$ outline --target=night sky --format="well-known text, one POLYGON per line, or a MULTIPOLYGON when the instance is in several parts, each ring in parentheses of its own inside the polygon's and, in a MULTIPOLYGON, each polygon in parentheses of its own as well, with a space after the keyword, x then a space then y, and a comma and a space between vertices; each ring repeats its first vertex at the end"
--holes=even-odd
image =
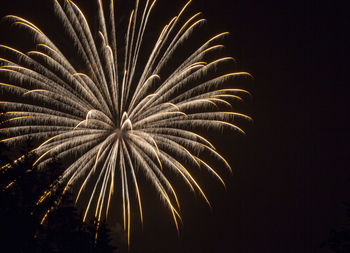
MULTIPOLYGON (((211 177, 205 175, 199 180, 212 203, 213 209, 208 208, 198 194, 194 196, 188 190, 181 190, 183 225, 179 238, 167 210, 160 205, 156 196, 149 198, 154 205, 145 206, 145 221, 143 229, 136 225, 130 252, 168 252, 199 253, 203 252, 272 253, 331 252, 322 246, 326 241, 332 228, 336 229, 344 223, 345 211, 342 202, 350 200, 348 195, 350 175, 346 160, 349 149, 347 143, 349 136, 346 120, 349 114, 347 87, 345 83, 345 7, 319 1, 277 1, 227 0, 204 1, 198 0, 192 4, 191 10, 201 11, 208 22, 204 29, 211 30, 215 33, 229 31, 231 35, 224 42, 227 53, 238 61, 238 68, 252 74, 255 78, 246 88, 253 94, 253 98, 247 101, 244 107, 255 123, 246 125, 247 135, 243 136, 226 130, 214 140, 219 152, 226 157, 234 169, 233 175, 222 173, 227 186, 227 191, 211 177)), ((1 2, 0 15, 14 14, 27 18, 40 27, 52 25, 55 20, 47 9, 48 1, 28 1, 13 0, 1 2)), ((91 12, 85 1, 75 1, 84 11, 91 12)), ((184 2, 171 5, 177 8, 164 11, 174 15, 184 2)), ((1 30, 0 43, 4 43, 8 34, 1 30)), ((168 18, 159 17, 159 22, 164 25, 168 18)), ((160 27, 155 28, 155 34, 159 33, 160 27)), ((167 6, 159 4, 159 9, 167 6)))

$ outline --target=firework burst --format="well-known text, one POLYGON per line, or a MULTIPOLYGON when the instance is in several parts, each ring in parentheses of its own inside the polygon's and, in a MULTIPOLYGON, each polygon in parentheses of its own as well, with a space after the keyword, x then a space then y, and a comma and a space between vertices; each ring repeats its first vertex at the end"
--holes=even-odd
MULTIPOLYGON (((227 33, 215 35, 190 52, 181 63, 174 63, 173 58, 183 54, 185 44, 205 21, 199 12, 188 18, 184 17, 190 2, 186 4, 174 18, 164 26, 149 53, 143 49, 145 44, 150 45, 144 38, 155 1, 136 2, 123 33, 119 35, 115 23, 115 8, 113 0, 103 7, 101 0, 97 2, 98 32, 92 32, 85 16, 75 3, 68 1, 53 1, 56 13, 74 45, 75 55, 83 64, 84 73, 78 71, 70 59, 35 25, 23 18, 11 15, 6 18, 32 35, 37 46, 37 50, 24 53, 6 45, 0 45, 0 50, 5 57, 0 59, 0 73, 8 82, 0 83, 1 89, 12 97, 0 103, 5 119, 1 124, 2 142, 12 148, 31 138, 39 144, 30 153, 36 157, 32 167, 42 171, 54 159, 74 158, 48 190, 38 199, 37 204, 44 202, 58 186, 62 186, 62 195, 73 185, 76 190, 76 202, 80 201, 82 193, 90 197, 84 203, 84 221, 93 216, 99 221, 108 217, 110 207, 114 201, 121 201, 124 227, 130 240, 131 207, 133 198, 142 223, 143 217, 141 195, 138 179, 145 176, 169 209, 177 229, 180 218, 178 197, 168 175, 178 174, 191 190, 199 192, 209 205, 208 200, 199 184, 190 173, 190 168, 203 167, 223 184, 222 178, 204 159, 202 154, 211 154, 231 171, 230 166, 209 141, 197 133, 202 129, 218 129, 227 128, 244 133, 235 123, 236 118, 251 119, 246 115, 232 111, 232 104, 243 99, 249 93, 245 90, 232 87, 232 81, 239 77, 251 77, 247 72, 219 73, 218 69, 234 60, 230 57, 211 58, 223 47, 219 42, 227 33)), ((26 157, 22 156, 12 162, 3 166, 0 170, 10 170, 13 163, 26 157)), ((51 209, 49 209, 40 222, 44 223, 51 209)), ((14 181, 6 187, 11 187, 14 181)))

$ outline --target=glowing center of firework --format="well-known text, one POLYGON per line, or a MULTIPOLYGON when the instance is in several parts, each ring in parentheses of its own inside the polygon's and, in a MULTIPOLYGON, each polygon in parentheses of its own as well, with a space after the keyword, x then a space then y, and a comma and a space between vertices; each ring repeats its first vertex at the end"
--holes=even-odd
POLYGON ((120 129, 117 130, 117 133, 121 135, 122 135, 131 130, 133 130, 131 120, 129 118, 127 113, 125 112, 124 112, 122 117, 120 125, 120 129))

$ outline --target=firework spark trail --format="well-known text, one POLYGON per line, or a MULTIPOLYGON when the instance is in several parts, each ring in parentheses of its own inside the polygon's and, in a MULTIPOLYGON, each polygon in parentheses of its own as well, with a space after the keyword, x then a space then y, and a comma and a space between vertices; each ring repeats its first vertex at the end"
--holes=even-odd
MULTIPOLYGON (((36 26, 23 18, 12 15, 7 16, 8 20, 32 34, 37 45, 36 50, 25 53, 6 45, 0 45, 0 54, 10 55, 12 59, 0 58, 0 74, 6 78, 6 83, 0 83, 0 88, 7 94, 11 94, 15 98, 0 102, 4 120, 0 124, 0 132, 4 137, 0 142, 10 146, 18 145, 33 137, 40 145, 28 152, 37 156, 33 166, 44 170, 53 159, 75 158, 56 181, 38 198, 37 205, 45 201, 59 185, 63 186, 62 196, 72 185, 77 185, 76 204, 83 193, 89 195, 84 214, 84 221, 93 216, 99 226, 101 219, 107 219, 111 205, 119 200, 122 206, 124 227, 130 243, 132 197, 129 192, 132 187, 135 193, 141 222, 143 221, 142 193, 137 179, 144 175, 150 182, 170 211, 177 229, 180 218, 180 206, 176 192, 168 176, 170 172, 178 174, 192 191, 198 191, 209 205, 209 201, 198 183, 190 173, 191 168, 204 168, 225 186, 219 172, 204 160, 201 154, 210 153, 231 172, 231 167, 210 142, 195 131, 204 128, 222 129, 223 127, 245 133, 235 122, 236 118, 251 120, 249 116, 232 111, 233 103, 242 100, 250 92, 237 88, 227 88, 227 83, 242 77, 251 78, 250 74, 243 72, 207 75, 235 61, 232 57, 218 57, 211 61, 207 56, 219 50, 224 46, 218 43, 228 33, 221 33, 212 37, 187 56, 185 60, 177 65, 168 64, 181 50, 181 45, 187 42, 206 21, 197 13, 185 19, 191 0, 161 30, 149 54, 142 51, 145 37, 156 1, 147 1, 143 4, 136 0, 134 9, 130 13, 125 35, 117 33, 115 22, 115 2, 111 0, 106 14, 101 0, 97 0, 98 30, 93 33, 85 16, 78 6, 70 0, 54 1, 54 10, 74 45, 79 59, 85 66, 85 73, 80 73, 55 44, 36 26), (124 49, 117 45, 121 38, 125 38, 124 49), (143 66, 138 65, 141 58, 147 60, 143 66), (163 69, 172 70, 167 74, 163 73, 163 69), (119 187, 121 196, 115 194, 119 187), (201 80, 196 86, 191 83, 201 80)), ((51 209, 48 209, 40 222, 44 223, 51 209)), ((11 163, 2 166, 1 170, 11 169, 11 163)), ((17 181, 12 179, 6 188, 10 187, 17 181)), ((24 159, 23 153, 15 162, 24 159)))

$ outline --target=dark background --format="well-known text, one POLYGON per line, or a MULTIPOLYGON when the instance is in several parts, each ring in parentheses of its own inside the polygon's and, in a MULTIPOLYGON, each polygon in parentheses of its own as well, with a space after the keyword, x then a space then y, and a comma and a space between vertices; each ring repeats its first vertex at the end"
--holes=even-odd
MULTIPOLYGON (((206 29, 216 32, 228 31, 232 34, 224 43, 229 54, 238 60, 239 68, 252 74, 255 79, 249 88, 254 98, 247 104, 247 108, 254 120, 253 124, 247 127, 247 136, 243 137, 226 132, 215 140, 219 151, 227 158, 235 170, 233 176, 224 177, 228 186, 226 191, 212 179, 204 179, 206 191, 214 207, 211 211, 199 197, 194 197, 188 192, 184 192, 187 196, 181 199, 184 204, 182 211, 184 224, 179 239, 168 215, 157 205, 145 207, 145 223, 142 231, 137 227, 130 252, 235 252, 239 253, 304 252, 331 252, 322 246, 327 240, 331 229, 341 226, 346 218, 342 201, 349 201, 349 171, 347 165, 349 135, 346 120, 349 114, 347 87, 345 83, 345 20, 346 14, 344 6, 318 1, 277 1, 227 0, 205 1, 196 0, 192 5, 192 9, 201 11, 208 22, 206 29)), ((28 18, 40 27, 49 26, 53 17, 46 9, 49 1, 27 1, 14 0, 1 3, 0 15, 13 14, 28 18)), ((85 12, 94 11, 86 2, 76 1, 85 12)), ((164 10, 174 15, 184 2, 180 1, 173 10, 164 10)), ((0 30, 0 43, 4 42, 8 34, 0 30)), ((163 24, 169 19, 161 17, 159 22, 163 24)), ((167 8, 161 0, 158 8, 167 8)))

